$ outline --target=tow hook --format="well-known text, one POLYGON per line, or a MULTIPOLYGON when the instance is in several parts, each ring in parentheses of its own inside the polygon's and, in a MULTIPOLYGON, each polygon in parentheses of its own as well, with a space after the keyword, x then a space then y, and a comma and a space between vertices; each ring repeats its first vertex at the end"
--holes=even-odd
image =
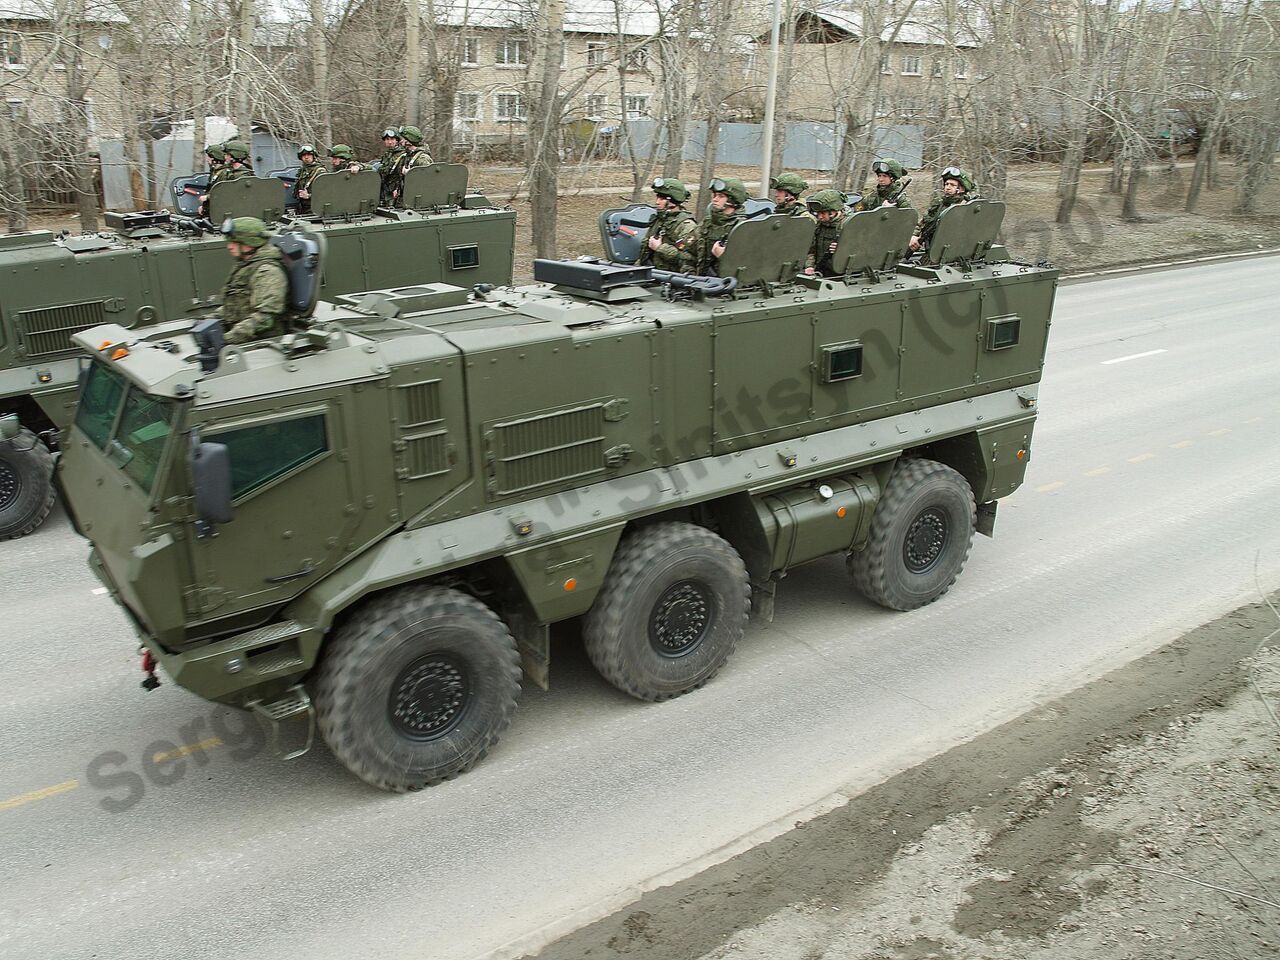
POLYGON ((146 675, 144 679, 141 683, 141 687, 148 691, 156 689, 161 683, 156 673, 157 662, 153 653, 145 648, 142 652, 142 670, 146 675))

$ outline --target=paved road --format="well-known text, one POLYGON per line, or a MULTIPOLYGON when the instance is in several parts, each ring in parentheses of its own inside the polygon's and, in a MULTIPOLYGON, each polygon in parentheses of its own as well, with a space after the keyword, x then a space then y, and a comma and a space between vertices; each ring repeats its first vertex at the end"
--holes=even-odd
POLYGON ((273 760, 235 719, 171 685, 144 695, 128 626, 83 567, 84 548, 59 515, 29 539, 0 545, 0 649, 7 683, 0 714, 0 953, 7 958, 307 955, 452 960, 535 943, 572 915, 587 920, 650 879, 720 851, 823 798, 858 790, 1137 655, 1232 606, 1251 587, 1256 554, 1265 585, 1280 584, 1280 336, 1274 320, 1280 287, 1274 258, 1077 285, 1061 290, 1028 485, 1001 506, 996 540, 979 539, 960 584, 938 604, 908 615, 879 610, 853 594, 838 560, 809 565, 784 581, 773 626, 752 628, 734 660, 710 688, 656 707, 631 701, 594 677, 570 632, 558 638, 553 692, 526 691, 514 727, 480 768, 456 781, 408 798, 385 796, 362 787, 321 749, 292 764, 273 760), (143 779, 143 757, 180 751, 184 742, 202 746, 159 767, 165 784, 143 779))

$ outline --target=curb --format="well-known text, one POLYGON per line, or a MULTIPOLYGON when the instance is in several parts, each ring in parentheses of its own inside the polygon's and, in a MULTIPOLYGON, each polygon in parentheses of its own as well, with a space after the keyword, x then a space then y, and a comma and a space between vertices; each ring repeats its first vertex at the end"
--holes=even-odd
POLYGON ((1150 272, 1157 272, 1204 265, 1224 261, 1235 261, 1280 255, 1280 248, 1267 248, 1260 250, 1243 250, 1236 252, 1167 261, 1162 261, 1063 275, 1060 280, 1060 285, 1069 285, 1150 272))

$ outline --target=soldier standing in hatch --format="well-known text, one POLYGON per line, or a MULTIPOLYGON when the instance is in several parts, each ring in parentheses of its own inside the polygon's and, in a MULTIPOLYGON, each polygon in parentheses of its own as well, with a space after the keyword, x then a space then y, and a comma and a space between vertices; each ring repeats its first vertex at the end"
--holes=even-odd
POLYGON ((773 194, 775 213, 807 218, 811 222, 816 222, 814 216, 808 211, 806 203, 802 200, 802 194, 808 187, 808 183, 796 174, 786 173, 771 179, 770 184, 773 194))
POLYGON ((942 188, 942 195, 934 200, 922 218, 916 232, 910 242, 910 249, 914 252, 927 250, 943 213, 952 206, 978 199, 974 182, 968 172, 954 165, 944 169, 941 174, 942 188))
POLYGON ((833 258, 846 218, 846 208, 843 194, 833 189, 826 189, 814 194, 808 201, 809 208, 816 216, 817 224, 805 274, 828 277, 837 275, 833 267, 833 258))
POLYGON ((692 262, 690 239, 697 229, 697 224, 682 206, 691 194, 682 182, 673 178, 658 177, 651 183, 656 197, 657 213, 644 236, 639 263, 667 271, 684 273, 690 269, 692 262))
POLYGON ((324 172, 323 168, 317 161, 317 149, 312 145, 307 144, 300 147, 297 154, 301 164, 297 179, 294 185, 294 194, 299 214, 306 214, 311 212, 311 188, 316 178, 324 172))
POLYGON ((420 129, 415 126, 403 126, 399 132, 403 152, 395 166, 394 175, 393 200, 396 206, 404 206, 403 190, 405 176, 412 168, 430 165, 433 161, 429 153, 422 148, 423 136, 420 129))
POLYGON ((250 158, 248 146, 239 141, 228 141, 222 145, 225 159, 225 166, 220 182, 244 179, 255 175, 250 158))
POLYGON ((359 173, 364 169, 362 164, 356 161, 353 149, 348 144, 335 144, 328 152, 333 173, 359 173))
POLYGON ((397 165, 403 153, 398 131, 394 128, 385 128, 382 133, 382 141, 384 145, 384 151, 378 163, 378 170, 381 180, 379 200, 379 206, 390 206, 394 200, 393 193, 395 188, 394 173, 397 165))
POLYGON ((707 214, 692 235, 687 245, 692 257, 693 272, 703 275, 719 276, 718 269, 719 260, 724 252, 728 235, 733 228, 744 219, 741 211, 747 200, 747 192, 741 180, 736 178, 717 178, 711 180, 709 188, 712 192, 712 198, 707 214))
POLYGON ((224 178, 226 169, 225 156, 223 149, 224 145, 219 143, 208 145, 205 149, 209 172, 209 178, 205 193, 199 196, 197 215, 203 217, 208 215, 208 191, 224 178))
POLYGON ((854 207, 855 212, 859 212, 886 207, 915 210, 904 192, 910 181, 902 164, 895 160, 878 160, 873 163, 872 170, 876 178, 875 192, 865 193, 854 207))
POLYGON ((223 223, 222 232, 228 239, 227 248, 235 262, 223 288, 221 305, 217 314, 223 322, 226 343, 237 344, 279 336, 285 333, 284 320, 287 310, 288 280, 281 250, 270 242, 270 231, 261 219, 250 217, 240 217, 223 223))

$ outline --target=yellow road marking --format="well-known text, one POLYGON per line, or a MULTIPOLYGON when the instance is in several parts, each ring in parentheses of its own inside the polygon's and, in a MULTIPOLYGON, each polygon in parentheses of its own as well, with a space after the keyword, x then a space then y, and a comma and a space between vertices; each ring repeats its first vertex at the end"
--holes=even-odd
POLYGON ((1193 440, 1183 440, 1170 445, 1170 449, 1183 449, 1193 445, 1193 440))
POLYGON ((76 789, 80 786, 79 780, 70 780, 65 782, 16 796, 0 802, 0 810, 12 809, 30 803, 76 789))
POLYGON ((1128 459, 1128 462, 1135 464, 1143 462, 1150 459, 1153 459, 1155 455, 1151 453, 1144 453, 1128 459))
POLYGON ((1243 422, 1249 424, 1260 423, 1263 419, 1261 416, 1257 416, 1243 422))
POLYGON ((1065 482, 1061 481, 1056 481, 1037 487, 1036 492, 1050 492, 1065 486, 1065 482))
POLYGON ((1219 428, 1210 432, 1207 436, 1219 436, 1224 435, 1231 432, 1231 428, 1227 428, 1219 428))
POLYGON ((1110 472, 1112 468, 1108 466, 1102 466, 1086 472, 1085 472, 1084 476, 1093 477, 1100 476, 1110 472))
POLYGON ((225 744, 220 738, 215 736, 193 744, 188 744, 174 750, 155 753, 152 758, 152 762, 157 764, 187 756, 195 752, 216 748, 225 744))

